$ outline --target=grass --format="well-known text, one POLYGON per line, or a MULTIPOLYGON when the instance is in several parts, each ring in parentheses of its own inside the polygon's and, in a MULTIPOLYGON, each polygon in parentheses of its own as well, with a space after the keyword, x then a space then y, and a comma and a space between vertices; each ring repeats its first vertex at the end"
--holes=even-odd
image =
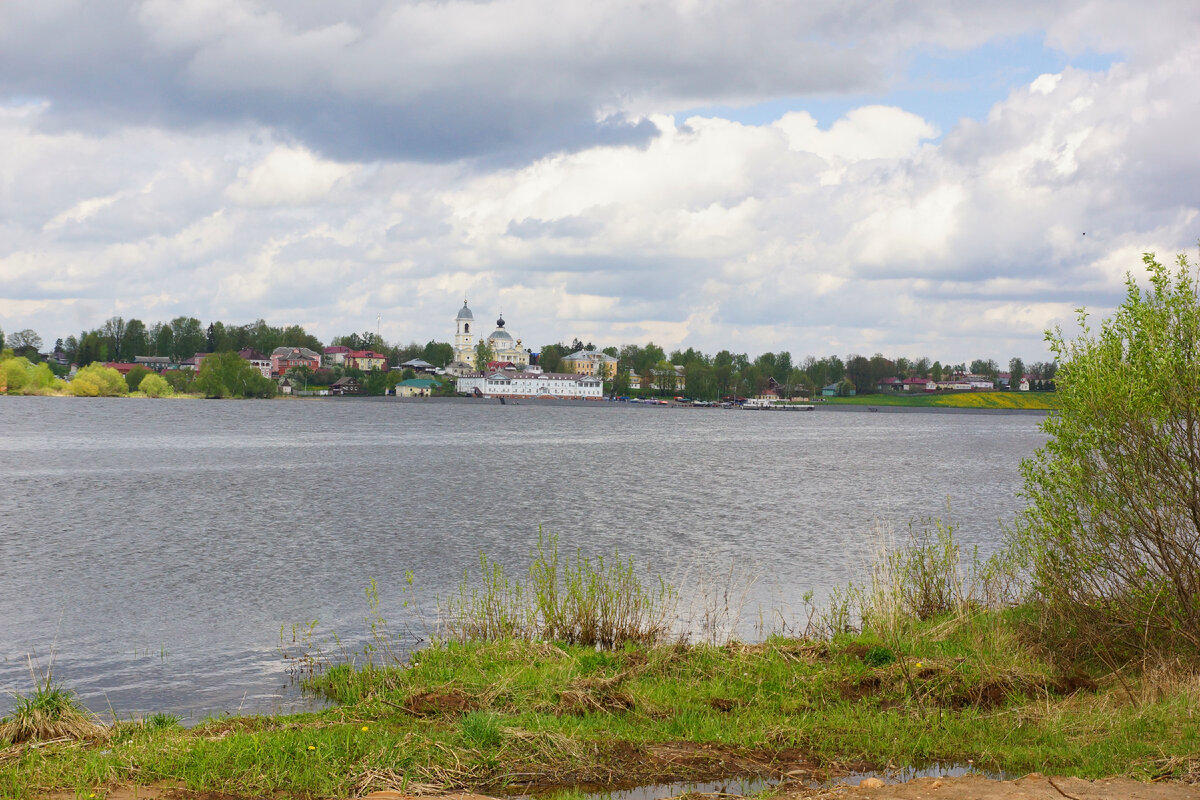
POLYGON ((904 542, 881 553, 865 584, 850 587, 813 625, 813 636, 685 644, 663 636, 579 637, 580 623, 550 629, 542 619, 565 606, 545 593, 590 597, 591 576, 627 599, 644 591, 627 561, 575 561, 560 563, 552 539, 540 539, 531 576, 519 591, 484 557, 478 586, 461 589, 457 632, 404 656, 387 644, 386 624, 377 619, 376 586, 367 591, 376 639, 363 661, 338 663, 318 657, 300 674, 304 687, 336 704, 317 714, 212 719, 186 730, 167 714, 116 724, 92 740, 12 743, 0 750, 0 797, 30 798, 64 788, 86 797, 119 783, 173 783, 193 792, 232 797, 348 797, 388 788, 416 794, 463 790, 498 792, 557 791, 565 796, 584 786, 608 787, 741 777, 822 779, 850 768, 972 763, 979 769, 1021 773, 1035 770, 1060 775, 1200 778, 1200 671, 1188 664, 1163 665, 1136 675, 1117 675, 1060 664, 1030 636, 1033 608, 1007 604, 1011 568, 1002 560, 961 559, 952 525, 933 520, 913 528, 904 542), (529 624, 503 632, 488 624, 465 629, 471 614, 494 615, 498 604, 529 624), (566 631, 554 642, 535 635, 549 630, 566 631))
POLYGON ((310 679, 310 687, 339 702, 320 714, 211 720, 189 730, 172 725, 116 724, 104 745, 71 743, 0 750, 0 796, 22 798, 53 787, 92 791, 115 782, 178 781, 188 789, 245 796, 343 797, 380 789, 513 791, 527 788, 695 780, 737 774, 773 777, 794 768, 816 775, 843 765, 967 763, 991 770, 1047 772, 1092 777, 1121 773, 1148 779, 1172 764, 1179 773, 1194 768, 1200 740, 1196 719, 1200 679, 1144 679, 1129 697, 1111 678, 1089 683, 1059 674, 1021 642, 1019 611, 942 616, 914 626, 888 645, 872 634, 842 635, 828 641, 773 638, 759 644, 627 646, 614 650, 507 639, 472 643, 447 642, 418 652, 410 664, 382 667, 338 666, 310 679))
POLYGON ((28 694, 15 694, 13 712, 0 722, 0 743, 17 744, 31 740, 57 740, 61 739, 78 740, 102 738, 107 734, 107 729, 98 723, 92 715, 78 704, 72 692, 53 681, 52 672, 48 669, 40 675, 34 669, 31 661, 31 673, 34 677, 34 690, 28 694))
POLYGON ((867 406, 989 409, 1052 410, 1058 407, 1057 395, 1052 392, 1016 392, 980 391, 976 392, 959 392, 940 394, 910 394, 888 393, 824 398, 822 402, 832 405, 858 405, 867 406))

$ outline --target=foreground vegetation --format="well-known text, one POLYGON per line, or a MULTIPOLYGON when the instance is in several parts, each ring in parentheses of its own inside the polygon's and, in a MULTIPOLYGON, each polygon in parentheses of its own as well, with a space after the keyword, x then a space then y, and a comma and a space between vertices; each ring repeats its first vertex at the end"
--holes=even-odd
POLYGON ((804 636, 771 636, 754 645, 715 636, 702 617, 690 644, 662 622, 677 615, 677 592, 661 581, 643 581, 628 560, 560 556, 554 537, 539 538, 528 574, 514 577, 484 557, 477 576, 439 606, 434 643, 409 652, 407 634, 395 635, 378 615, 376 586, 370 587, 372 641, 360 653, 331 655, 306 646, 286 654, 306 688, 334 703, 318 714, 210 719, 189 730, 165 714, 69 736, 59 725, 39 735, 35 724, 51 725, 56 714, 87 724, 68 694, 47 679, 0 730, 0 796, 21 798, 63 788, 103 798, 106 786, 163 783, 235 797, 346 797, 381 789, 427 792, 464 789, 514 793, 746 776, 774 781, 823 779, 847 770, 951 763, 1019 774, 1034 770, 1062 775, 1200 779, 1200 674, 1178 661, 1124 674, 1093 660, 1063 659, 1045 647, 1036 603, 1012 604, 1016 563, 1007 557, 963 560, 952 526, 932 519, 879 559, 865 582, 847 587, 811 615, 804 636))
POLYGON ((72 788, 85 797, 117 783, 171 783, 241 796, 341 797, 384 788, 424 791, 461 788, 501 791, 692 780, 736 775, 818 777, 852 767, 971 763, 981 769, 1100 777, 1119 773, 1144 779, 1195 774, 1200 746, 1200 678, 1167 671, 1135 679, 1067 673, 1044 659, 1022 637, 1022 611, 936 618, 887 640, 871 634, 838 636, 829 641, 772 638, 761 644, 627 646, 611 651, 514 639, 467 643, 448 642, 417 652, 408 664, 357 668, 342 664, 312 678, 309 685, 339 704, 326 712, 305 715, 216 719, 186 731, 168 717, 116 724, 102 738, 0 749, 0 797, 32 797, 49 788, 72 788))

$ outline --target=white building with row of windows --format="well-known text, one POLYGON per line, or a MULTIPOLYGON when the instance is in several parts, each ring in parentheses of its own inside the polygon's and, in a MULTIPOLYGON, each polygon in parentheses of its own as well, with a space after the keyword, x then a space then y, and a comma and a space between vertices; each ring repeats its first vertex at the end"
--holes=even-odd
POLYGON ((461 394, 471 394, 484 397, 572 399, 603 399, 603 385, 600 378, 587 375, 542 372, 539 367, 530 367, 524 371, 502 370, 489 373, 472 373, 457 378, 456 389, 461 394))

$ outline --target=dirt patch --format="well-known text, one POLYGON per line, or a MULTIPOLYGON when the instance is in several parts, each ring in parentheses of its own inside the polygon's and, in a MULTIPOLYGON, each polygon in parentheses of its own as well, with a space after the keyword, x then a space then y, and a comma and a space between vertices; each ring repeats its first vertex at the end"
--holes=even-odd
POLYGON ((402 706, 403 710, 415 716, 453 715, 466 713, 480 708, 479 703, 462 691, 455 690, 441 692, 433 691, 420 693, 410 696, 402 706))
POLYGON ((948 800, 1100 800, 1195 800, 1200 797, 1200 786, 1176 783, 1146 783, 1120 778, 1091 781, 1074 778, 1049 777, 1034 773, 1014 781, 996 781, 978 775, 953 778, 922 778, 896 785, 835 786, 831 788, 814 789, 797 786, 788 787, 779 797, 798 800, 948 800))
POLYGON ((743 705, 741 700, 729 698, 714 697, 709 699, 708 703, 711 708, 720 712, 727 713, 743 705))
POLYGON ((633 698, 626 693, 612 690, 608 691, 596 691, 568 689, 561 692, 557 710, 559 714, 581 715, 594 712, 616 712, 632 710, 635 706, 633 698))
POLYGON ((839 694, 842 699, 855 702, 880 694, 884 687, 884 679, 878 674, 870 674, 859 677, 845 680, 839 686, 839 694))

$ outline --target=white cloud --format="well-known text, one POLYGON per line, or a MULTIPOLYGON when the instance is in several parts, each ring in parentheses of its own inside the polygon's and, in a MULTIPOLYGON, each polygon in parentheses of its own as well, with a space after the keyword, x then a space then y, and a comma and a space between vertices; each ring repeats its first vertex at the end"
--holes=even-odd
MULTIPOLYGON (((1180 38, 1195 12, 1175 5, 1170 52, 1153 48, 1168 33, 1132 22, 1129 41, 1099 13, 1116 6, 1084 2, 1057 15, 1039 3, 971 10, 956 17, 919 3, 889 8, 862 24, 852 4, 806 4, 793 18, 703 3, 574 6, 523 1, 354 6, 343 16, 323 5, 190 1, 137 3, 137 23, 157 59, 175 60, 184 78, 168 85, 205 124, 157 123, 116 117, 95 129, 56 117, 71 93, 18 101, 0 78, 0 328, 35 327, 46 339, 100 323, 113 310, 150 320, 182 314, 229 321, 310 322, 321 337, 370 328, 379 313, 395 336, 446 340, 464 294, 487 325, 502 309, 511 328, 531 346, 576 336, 604 345, 649 338, 665 345, 754 352, 787 349, 796 355, 869 350, 946 359, 1041 357, 1041 327, 1070 320, 1077 305, 1103 307, 1119 299, 1123 277, 1149 248, 1165 255, 1195 243, 1200 156, 1192 145, 1200 110, 1191 100, 1200 70, 1200 47, 1180 38), (1065 47, 1120 46, 1131 58, 1102 73, 1071 68, 1033 78, 997 102, 987 117, 944 131, 897 100, 861 106, 822 127, 813 112, 781 109, 777 119, 753 126, 710 114, 674 115, 703 101, 750 101, 809 91, 885 86, 888 68, 913 45, 959 48, 1042 27, 1065 47), (511 136, 534 142, 528 159, 456 159, 437 165, 350 148, 335 160, 296 119, 329 120, 331 108, 348 115, 321 135, 397 139, 427 124, 429 136, 480 143, 484 154, 507 153, 511 136), (652 131, 634 145, 537 138, 549 126, 591 126, 606 108, 652 131), (206 105, 214 99, 277 103, 280 115, 230 123, 206 105), (384 119, 399 103, 422 113, 384 119), (1092 27, 1070 37, 1064 18, 1092 27)), ((11 21, 37 20, 33 5, 0 13, 0 47, 18 46, 11 21)))
POLYGON ((307 205, 326 197, 339 181, 356 172, 354 167, 320 159, 305 149, 279 145, 253 167, 238 168, 236 181, 226 191, 226 196, 235 203, 251 206, 307 205))

